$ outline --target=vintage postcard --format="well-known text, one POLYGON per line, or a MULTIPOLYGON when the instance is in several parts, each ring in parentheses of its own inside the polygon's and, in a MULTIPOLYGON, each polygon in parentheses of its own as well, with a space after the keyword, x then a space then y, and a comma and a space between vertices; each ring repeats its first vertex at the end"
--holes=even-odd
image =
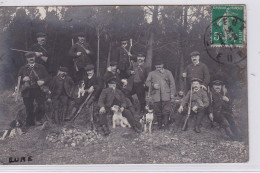
POLYGON ((0 155, 0 165, 54 165, 77 164, 167 164, 200 163, 244 163, 249 161, 247 53, 247 6, 242 4, 220 4, 216 5, 163 5, 73 6, 24 6, 0 7, 0 155))

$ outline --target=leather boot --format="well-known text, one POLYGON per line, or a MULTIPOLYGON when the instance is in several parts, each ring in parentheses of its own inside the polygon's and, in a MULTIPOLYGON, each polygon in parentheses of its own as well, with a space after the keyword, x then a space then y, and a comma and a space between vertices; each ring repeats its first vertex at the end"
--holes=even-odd
POLYGON ((225 130, 226 134, 230 139, 234 141, 235 139, 234 135, 229 127, 226 127, 225 130))
POLYGON ((195 130, 196 133, 200 133, 201 132, 199 126, 196 126, 194 130, 195 130))
POLYGON ((104 135, 107 136, 111 133, 110 132, 107 126, 106 125, 102 125, 103 131, 104 131, 104 135))
POLYGON ((162 128, 162 117, 157 116, 158 126, 161 131, 162 128))
POLYGON ((164 115, 163 118, 164 131, 165 130, 169 129, 168 128, 169 115, 168 117, 168 115, 164 115))

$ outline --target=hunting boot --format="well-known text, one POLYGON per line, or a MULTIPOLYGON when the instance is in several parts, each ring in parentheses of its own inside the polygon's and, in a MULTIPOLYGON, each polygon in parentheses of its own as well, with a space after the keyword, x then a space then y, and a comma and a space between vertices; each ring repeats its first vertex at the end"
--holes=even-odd
POLYGON ((194 130, 197 134, 198 133, 202 132, 200 130, 200 128, 198 124, 197 127, 196 125, 194 130))
POLYGON ((102 128, 104 132, 104 135, 107 136, 111 133, 110 132, 107 126, 108 125, 102 125, 102 128))
POLYGON ((162 117, 161 116, 157 116, 158 126, 159 130, 163 129, 162 128, 162 117))
POLYGON ((164 130, 168 130, 169 116, 168 115, 164 115, 163 118, 163 120, 164 130))
POLYGON ((235 136, 234 135, 229 127, 226 127, 225 130, 227 136, 233 141, 235 140, 235 136))

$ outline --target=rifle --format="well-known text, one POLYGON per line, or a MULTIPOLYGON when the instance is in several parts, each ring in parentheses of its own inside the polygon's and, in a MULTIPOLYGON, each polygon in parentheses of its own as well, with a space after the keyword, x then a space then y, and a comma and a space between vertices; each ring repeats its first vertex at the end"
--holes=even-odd
MULTIPOLYGON (((34 53, 39 53, 37 52, 32 51, 28 51, 17 49, 11 48, 11 50, 20 52, 27 53, 31 52, 34 53)), ((40 57, 45 63, 47 61, 48 57, 44 56, 40 56, 40 57)))
MULTIPOLYGON (((79 72, 79 70, 76 63, 76 59, 73 59, 74 66, 77 72, 78 70, 79 72)), ((74 41, 72 37, 72 47, 74 45, 74 41)))
POLYGON ((74 121, 75 121, 75 120, 85 105, 89 100, 93 92, 93 91, 90 93, 89 94, 85 100, 80 106, 75 115, 71 120, 74 121))
POLYGON ((185 119, 184 124, 182 128, 183 131, 185 131, 187 127, 188 120, 190 116, 191 112, 191 106, 192 92, 192 86, 191 84, 191 88, 190 92, 191 90, 190 94, 190 98, 188 108, 188 113, 185 119))
MULTIPOLYGON (((208 87, 208 93, 210 100, 210 104, 212 107, 212 101, 213 101, 212 97, 212 93, 209 86, 208 87)), ((213 127, 213 119, 210 118, 211 123, 211 127, 213 127)), ((209 111, 210 109, 210 113, 214 114, 213 113, 213 112, 210 107, 209 111)))
POLYGON ((96 130, 93 118, 94 110, 94 103, 92 103, 90 109, 91 107, 90 119, 91 127, 94 132, 96 130))
MULTIPOLYGON (((132 44, 132 39, 130 39, 130 44, 128 52, 129 54, 131 52, 132 44)), ((134 67, 133 66, 133 61, 132 61, 130 56, 129 55, 129 60, 130 66, 134 67)))
POLYGON ((20 84, 21 80, 21 76, 19 76, 18 79, 17 87, 15 89, 15 102, 17 102, 19 93, 20 84))

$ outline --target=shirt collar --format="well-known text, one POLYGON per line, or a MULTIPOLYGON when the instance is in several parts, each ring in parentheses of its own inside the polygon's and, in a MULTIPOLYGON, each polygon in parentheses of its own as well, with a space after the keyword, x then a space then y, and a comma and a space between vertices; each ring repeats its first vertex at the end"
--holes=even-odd
POLYGON ((195 66, 199 66, 200 64, 200 62, 199 62, 196 64, 192 63, 194 67, 195 66))

